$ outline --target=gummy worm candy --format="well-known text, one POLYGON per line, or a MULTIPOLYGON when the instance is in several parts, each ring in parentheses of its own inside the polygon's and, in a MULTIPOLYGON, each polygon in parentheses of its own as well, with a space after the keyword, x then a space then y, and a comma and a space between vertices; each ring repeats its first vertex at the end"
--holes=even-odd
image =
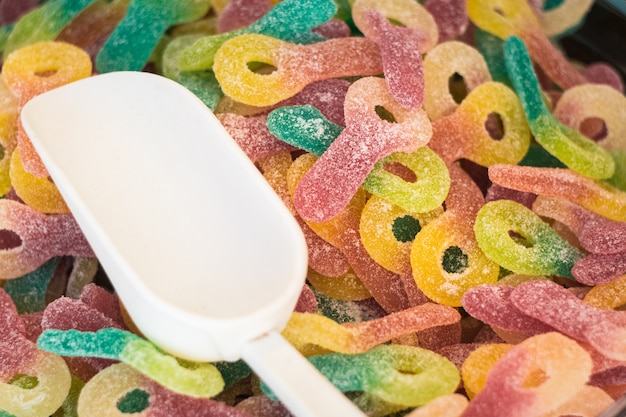
POLYGON ((490 370, 484 387, 468 405, 462 417, 489 417, 540 416, 563 404, 576 394, 585 384, 591 373, 592 365, 589 354, 574 341, 556 332, 552 332, 532 337, 509 349, 490 370), (545 377, 531 379, 536 371, 545 377))
POLYGON ((461 76, 468 92, 482 84, 491 81, 491 76, 484 58, 477 50, 466 44, 458 41, 448 41, 437 45, 424 57, 424 82, 426 87, 425 92, 424 108, 429 117, 433 121, 452 114, 456 109, 458 105, 450 91, 449 80, 455 73, 461 76))
POLYGON ((489 202, 483 206, 477 214, 474 229, 477 241, 479 246, 486 256, 505 268, 516 273, 532 275, 558 275, 563 277, 572 278, 571 270, 574 265, 583 255, 579 250, 570 245, 537 215, 524 206, 511 200, 497 200, 489 202), (510 236, 509 231, 517 233, 527 242, 528 246, 510 236))
POLYGON ((176 393, 150 380, 131 366, 123 363, 110 366, 97 374, 86 384, 81 391, 77 406, 78 417, 123 417, 133 414, 148 417, 169 417, 180 414, 182 409, 194 416, 203 417, 252 417, 250 414, 209 398, 193 397, 176 393))
POLYGON ((427 143, 431 135, 431 124, 423 110, 408 110, 399 105, 391 95, 384 80, 379 78, 365 77, 354 82, 348 91, 345 102, 346 127, 298 183, 293 199, 299 214, 306 220, 318 222, 329 220, 345 207, 379 159, 397 151, 412 152, 427 143), (380 106, 392 113, 395 122, 391 123, 379 117, 375 109, 380 106))
POLYGON ((572 270, 572 274, 577 281, 589 285, 594 285, 606 283, 611 281, 626 273, 626 251, 612 254, 589 254, 575 264, 572 270))
POLYGON ((571 169, 593 179, 602 179, 611 177, 615 168, 614 162, 610 154, 599 145, 586 137, 579 132, 559 122, 550 112, 543 101, 538 81, 533 69, 531 61, 524 43, 520 38, 513 36, 505 40, 504 46, 506 66, 509 72, 510 77, 524 109, 532 133, 537 142, 545 149, 560 160, 571 169))
POLYGON ((3 267, 0 279, 14 279, 32 271, 54 256, 66 255, 83 256, 94 256, 92 250, 72 216, 68 215, 46 215, 38 212, 18 202, 2 198, 0 202, 0 230, 16 237, 19 241, 16 245, 0 251, 0 260, 3 267))
POLYGON ((432 126, 433 136, 428 146, 436 152, 448 165, 461 158, 466 158, 482 166, 489 166, 499 163, 516 163, 522 160, 528 149, 530 142, 530 132, 524 117, 524 113, 517 97, 509 88, 502 84, 493 82, 485 82, 470 92, 453 113, 434 121, 432 126), (488 128, 489 118, 494 114, 498 115, 503 125, 503 132, 496 141, 488 128))
POLYGON ((275 104, 292 96, 314 81, 339 77, 377 75, 383 73, 380 52, 377 44, 365 38, 354 37, 333 39, 309 45, 300 45, 286 42, 276 38, 258 34, 246 34, 230 39, 222 45, 216 53, 213 69, 224 93, 239 102, 256 106, 266 106, 275 104), (258 62, 271 65, 277 69, 269 74, 257 74, 248 67, 249 62, 258 62))
POLYGON ((35 43, 54 40, 64 27, 68 24, 95 0, 50 0, 21 17, 15 25, 8 37, 4 50, 4 56, 5 60, 14 51, 35 43))
POLYGON ((382 345, 374 348, 364 353, 351 355, 350 354, 334 353, 309 357, 309 361, 341 391, 363 391, 391 403, 411 407, 422 405, 437 397, 453 393, 460 381, 459 372, 455 365, 445 358, 429 350, 405 345, 382 345))
POLYGON ((323 315, 311 314, 293 313, 286 327, 283 331, 283 336, 300 351, 307 355, 321 352, 319 348, 341 353, 361 353, 401 335, 416 332, 434 327, 457 323, 460 319, 458 312, 452 308, 431 303, 428 303, 390 314, 379 319, 341 325, 323 315), (319 346, 317 350, 309 345, 319 346))
POLYGON ((626 361, 626 313, 617 311, 597 309, 588 305, 574 294, 566 289, 550 281, 532 281, 518 285, 511 294, 511 301, 521 312, 549 324, 559 331, 577 340, 586 341, 598 351, 609 358, 622 361, 626 361))
POLYGON ((168 27, 176 24, 195 20, 205 15, 210 7, 210 0, 183 0, 163 2, 156 0, 132 0, 126 15, 107 40, 96 57, 96 67, 100 73, 125 70, 130 71, 139 71, 144 67, 154 49, 168 27), (132 42, 127 41, 132 38, 132 42))
MULTIPOLYGON (((39 42, 20 49, 9 55, 4 62, 2 69, 2 76, 9 90, 17 97, 20 109, 33 97, 49 90, 89 76, 92 72, 91 60, 86 52, 75 46, 60 42, 39 42)), ((47 178, 48 173, 32 144, 23 129, 22 122, 18 122, 17 140, 18 146, 25 170, 34 175, 47 178)))
POLYGON ((484 255, 479 247, 472 229, 476 213, 485 202, 480 189, 456 162, 449 167, 452 181, 446 204, 446 212, 423 227, 413 241, 410 258, 413 278, 419 289, 430 299, 441 304, 460 307, 463 294, 470 288, 480 284, 497 282, 500 267, 484 255))
POLYGON ((295 42, 299 40, 305 43, 319 42, 326 39, 310 31, 311 29, 326 22, 332 18, 337 11, 337 6, 333 0, 283 0, 277 4, 265 15, 248 27, 221 34, 203 37, 181 52, 178 63, 180 69, 184 71, 193 71, 211 69, 214 65, 215 55, 225 42, 238 36, 255 33, 268 36, 288 42, 295 42))
POLYGON ((158 382, 172 390, 183 394, 200 397, 212 397, 223 390, 224 382, 218 370, 211 364, 198 364, 193 367, 182 367, 176 359, 161 352, 150 342, 132 333, 114 328, 106 328, 93 332, 82 332, 75 330, 45 330, 38 339, 37 344, 40 349, 55 352, 63 356, 92 356, 118 360, 128 364, 158 382))
POLYGON ((504 187, 520 191, 549 196, 564 198, 608 219, 622 222, 626 221, 626 193, 601 182, 593 180, 568 169, 554 168, 541 168, 500 164, 489 167, 489 178, 492 182, 504 187))

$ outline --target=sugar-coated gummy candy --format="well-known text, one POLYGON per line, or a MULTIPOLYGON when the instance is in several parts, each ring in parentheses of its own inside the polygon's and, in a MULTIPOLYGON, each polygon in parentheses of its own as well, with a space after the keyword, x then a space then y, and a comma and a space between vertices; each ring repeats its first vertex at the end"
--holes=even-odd
POLYGON ((615 168, 615 164, 609 153, 599 145, 577 131, 559 122, 548 109, 543 101, 539 84, 524 42, 518 37, 512 36, 505 40, 504 44, 505 54, 505 63, 510 77, 524 109, 532 133, 536 141, 545 149, 560 160, 571 169, 588 177, 596 179, 610 178, 615 168))
POLYGON ((413 241, 410 258, 413 278, 420 290, 430 299, 441 304, 460 307, 463 294, 470 288, 477 285, 497 281, 500 267, 484 255, 477 244, 472 227, 476 213, 484 201, 481 192, 473 181, 456 163, 450 166, 451 184, 449 196, 446 202, 446 212, 423 227, 413 241))
POLYGON ((469 20, 465 5, 465 0, 427 0, 424 4, 425 9, 433 16, 437 25, 439 42, 444 42, 465 34, 469 26, 469 20))
MULTIPOLYGON (((86 52, 79 48, 70 44, 61 42, 38 42, 15 51, 6 58, 2 68, 2 76, 9 90, 17 97, 20 108, 33 97, 49 90, 89 76, 92 72, 91 60, 86 52)), ((41 177, 47 177, 48 173, 19 121, 17 134, 18 148, 26 171, 41 177)))
POLYGON ((319 273, 311 266, 307 276, 307 280, 316 291, 334 299, 347 301, 362 300, 371 298, 372 296, 368 289, 351 269, 344 273, 339 275, 329 276, 325 276, 319 273))
POLYGON ((304 353, 310 355, 316 352, 330 351, 344 353, 361 353, 381 344, 405 334, 418 332, 429 328, 454 324, 460 320, 460 315, 452 308, 431 303, 427 303, 422 305, 403 310, 374 320, 340 325, 325 316, 317 314, 302 314, 294 313, 283 332, 286 339, 304 353))
POLYGON ((524 114, 518 98, 509 88, 502 84, 493 82, 484 82, 469 93, 452 114, 435 120, 432 125, 433 136, 428 146, 441 156, 444 161, 449 164, 462 158, 468 159, 482 166, 489 166, 499 163, 516 163, 522 160, 528 149, 530 142, 530 131, 524 119, 524 114), (489 125, 491 118, 499 119, 503 125, 501 129, 490 131, 489 125))
POLYGON ((354 37, 333 39, 308 45, 299 45, 264 35, 254 34, 246 34, 230 39, 219 48, 215 55, 215 61, 212 67, 224 93, 234 99, 243 103, 258 106, 273 105, 294 95, 300 91, 307 85, 315 81, 340 77, 377 75, 382 73, 382 62, 377 44, 365 38, 354 37), (247 66, 251 61, 272 65, 277 69, 269 74, 255 73, 247 66))
POLYGON ((93 256, 92 250, 73 218, 69 214, 47 215, 38 212, 21 203, 6 199, 0 199, 0 230, 9 233, 17 238, 15 244, 0 251, 0 260, 3 266, 0 276, 1 279, 10 279, 17 278, 34 270, 52 257, 63 255, 86 256, 93 256))
POLYGON ((382 345, 360 354, 352 355, 333 353, 308 357, 310 361, 341 391, 364 391, 385 401, 409 407, 422 405, 439 396, 453 393, 460 381, 459 372, 455 365, 443 357, 431 351, 417 347, 402 345, 382 345))
MULTIPOLYGON (((313 230, 325 240, 337 247, 343 252, 353 270, 368 289, 379 304, 388 312, 398 311, 408 306, 408 302, 401 278, 397 275, 387 270, 374 261, 369 255, 358 238, 360 217, 365 203, 365 194, 364 190, 358 190, 344 209, 330 220, 323 222, 317 222, 305 221, 313 230)), ((288 180, 289 192, 293 195, 300 180, 313 165, 316 159, 313 154, 304 154, 295 160, 288 171, 288 180)))
POLYGON ((374 167, 377 160, 398 151, 411 152, 426 144, 431 138, 431 125, 423 110, 406 110, 392 97, 384 80, 379 78, 365 77, 353 83, 347 93, 345 104, 346 127, 330 146, 298 183, 294 196, 294 203, 299 214, 307 220, 319 222, 328 220, 338 213, 348 202, 374 167), (394 123, 382 119, 376 112, 377 106, 383 107, 393 115, 394 123))
POLYGON ((589 290, 582 300, 594 307, 602 309, 614 309, 626 303, 626 274, 607 283, 595 286, 589 290))
POLYGON ((76 330, 56 330, 52 329, 44 331, 37 342, 39 348, 57 353, 64 356, 92 356, 123 361, 163 385, 176 392, 197 397, 211 397, 223 390, 224 382, 218 370, 211 364, 198 364, 194 366, 184 367, 173 357, 163 353, 150 342, 138 336, 133 333, 113 328, 105 328, 94 332, 80 332, 76 330))
POLYGON ((508 270, 518 273, 533 275, 555 275, 572 278, 571 271, 574 264, 584 256, 578 249, 572 246, 563 239, 546 223, 537 215, 527 208, 520 204, 509 200, 495 200, 484 205, 477 214, 474 229, 478 244, 486 256, 508 270), (512 237, 509 231, 513 231, 519 235, 519 239, 512 237))
POLYGON ((518 166, 503 164, 499 164, 489 167, 488 174, 491 181, 504 187, 540 195, 564 198, 608 219, 622 222, 626 221, 626 193, 605 183, 593 180, 568 169, 558 168, 546 168, 526 166, 518 166))
POLYGON ((4 195, 11 189, 11 181, 9 175, 11 155, 16 146, 16 134, 17 126, 18 104, 17 100, 10 91, 0 76, 0 154, 2 155, 0 158, 0 195, 4 195))
POLYGON ((324 23, 331 19, 337 11, 337 4, 331 0, 284 0, 275 5, 271 10, 258 20, 247 27, 229 32, 201 38, 185 49, 181 54, 179 60, 179 68, 184 71, 189 71, 209 69, 213 67, 216 53, 228 40, 246 34, 259 34, 290 42, 301 41, 305 43, 319 42, 325 39, 321 36, 314 33, 310 30, 324 23))
POLYGON ((561 35, 577 25, 581 22, 593 3, 593 0, 584 0, 580 1, 572 0, 559 1, 555 7, 550 8, 544 7, 538 17, 539 22, 546 36, 551 37, 561 35))
POLYGON ((96 0, 53 0, 45 3, 25 14, 16 22, 15 26, 8 37, 4 50, 4 54, 5 61, 9 54, 16 50, 38 42, 50 41, 54 40, 61 30, 86 8, 96 0))
POLYGON ((458 106, 450 89, 450 78, 455 74, 461 75, 465 88, 469 92, 481 84, 492 79, 486 61, 478 50, 465 43, 457 41, 448 41, 439 44, 429 51, 424 60, 425 95, 424 108, 432 121, 453 113, 458 106))
POLYGON ((572 274, 578 282, 589 285, 594 285, 606 283, 611 281, 626 273, 626 251, 612 254, 589 254, 577 262, 572 269, 572 274))
POLYGON ((143 69, 153 51, 166 30, 173 25, 197 19, 205 15, 210 7, 210 0, 185 0, 164 3, 154 0, 131 0, 126 15, 107 40, 98 53, 96 59, 96 68, 101 73, 116 71, 139 71, 143 69))
POLYGON ((52 258, 35 270, 17 279, 10 280, 5 283, 3 287, 6 292, 10 295, 19 313, 24 314, 43 311, 46 306, 46 297, 49 283, 53 278, 56 269, 59 264, 59 258, 52 258))
POLYGON ((272 2, 269 0, 231 0, 221 12, 217 15, 217 24, 216 28, 218 33, 222 33, 232 31, 243 27, 248 26, 264 16, 272 8, 272 2))
POLYGON ((478 347, 469 354, 462 364, 461 373, 463 383, 463 387, 469 398, 473 399, 484 387, 490 370, 499 359, 515 345, 503 343, 497 344, 484 344, 478 347))

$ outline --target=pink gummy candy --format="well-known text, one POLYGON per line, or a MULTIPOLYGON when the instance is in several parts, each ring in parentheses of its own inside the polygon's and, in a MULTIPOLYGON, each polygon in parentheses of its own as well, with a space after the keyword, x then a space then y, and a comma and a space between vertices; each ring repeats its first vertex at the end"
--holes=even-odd
POLYGON ((246 27, 263 17, 272 7, 272 2, 269 0, 231 0, 218 16, 216 27, 218 33, 223 33, 246 27))
POLYGON ((465 33, 469 25, 469 18, 467 13, 465 0, 427 0, 424 4, 425 9, 431 14, 436 21, 439 33, 439 43, 454 39, 465 33))
POLYGON ((316 108, 330 121, 341 126, 345 126, 344 108, 344 104, 347 92, 351 85, 349 81, 341 79, 329 79, 314 82, 308 85, 301 91, 295 95, 277 104, 275 107, 279 107, 309 104, 316 108))
MULTIPOLYGON (((0 262, 3 266, 0 279, 10 279, 19 277, 34 270, 52 257, 64 255, 79 256, 94 256, 93 252, 74 219, 71 215, 47 215, 40 213, 25 205, 15 201, 5 199, 0 201, 0 231, 14 237, 15 245, 0 251, 0 262)), ((3 237, 0 235, 0 244, 2 244, 3 237)))
POLYGON ((383 71, 392 96, 404 107, 408 109, 417 109, 421 107, 424 100, 424 74, 422 58, 420 51, 420 32, 414 29, 397 26, 389 22, 385 16, 374 10, 365 10, 364 15, 364 21, 372 28, 372 32, 377 35, 375 40, 380 46, 383 65, 383 71))
POLYGON ((37 355, 37 349, 35 344, 28 340, 25 336, 26 329, 21 319, 13 302, 4 289, 0 288, 0 381, 7 381, 15 374, 16 370, 21 369, 23 365, 34 361, 37 355))
POLYGON ((545 280, 540 280, 523 283, 516 287, 511 294, 510 299, 514 306, 524 313, 553 327, 564 334, 579 341, 587 342, 604 355, 614 360, 626 360, 626 312, 609 310, 603 310, 590 306, 566 289, 553 282, 545 280))
POLYGON ((299 214, 308 221, 321 222, 331 219, 345 207, 379 159, 398 151, 411 152, 427 143, 432 133, 430 122, 423 110, 407 110, 394 100, 389 91, 384 79, 367 77, 354 82, 348 91, 345 104, 346 128, 336 139, 299 182, 294 195, 294 203, 299 214), (382 119, 376 112, 381 107, 392 113, 396 122, 390 122, 382 119))
POLYGON ((597 285, 610 282, 618 278, 626 273, 626 251, 620 253, 603 255, 599 254, 590 254, 579 260, 572 269, 572 276, 579 282, 589 285, 597 285))
POLYGON ((222 113, 217 115, 218 119, 239 146, 254 163, 261 159, 281 152, 296 150, 293 146, 287 144, 281 141, 271 134, 267 127, 265 115, 245 117, 240 115, 228 113, 222 113))

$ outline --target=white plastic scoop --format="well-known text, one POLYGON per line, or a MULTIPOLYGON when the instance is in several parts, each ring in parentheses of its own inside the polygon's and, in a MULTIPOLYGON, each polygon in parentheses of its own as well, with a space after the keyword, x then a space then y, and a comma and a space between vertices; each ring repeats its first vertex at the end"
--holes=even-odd
POLYGON ((25 105, 20 115, 25 129, 136 325, 151 341, 176 356, 198 361, 236 360, 243 358, 294 414, 301 417, 356 416, 364 415, 280 335, 292 312, 304 284, 307 262, 305 242, 297 223, 270 186, 205 105, 182 86, 166 78, 143 72, 119 72, 91 77, 37 96, 25 105))

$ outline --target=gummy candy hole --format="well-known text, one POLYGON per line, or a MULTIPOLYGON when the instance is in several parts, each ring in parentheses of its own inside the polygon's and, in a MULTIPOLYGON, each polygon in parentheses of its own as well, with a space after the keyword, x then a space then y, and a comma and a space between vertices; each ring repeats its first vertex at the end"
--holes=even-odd
POLYGON ((414 240, 416 235, 421 230, 421 226, 419 220, 410 215, 406 215, 401 217, 397 217, 393 222, 392 227, 392 232, 397 241, 402 242, 410 242, 414 240))
POLYGON ((254 73, 262 75, 268 75, 276 71, 278 68, 268 63, 253 61, 246 64, 249 70, 254 73))
POLYGON ((395 118, 392 113, 382 106, 378 105, 376 106, 375 107, 375 111, 376 113, 381 119, 391 123, 395 123, 397 122, 395 118))
POLYGON ((21 246, 23 242, 20 236, 16 233, 10 230, 4 229, 0 229, 0 250, 7 250, 14 249, 21 246))
POLYGON ((456 72, 450 76, 448 80, 448 87, 451 95, 454 101, 458 104, 464 100, 467 95, 467 87, 463 78, 460 74, 456 72))
POLYGON ((522 384, 524 388, 530 388, 537 387, 544 383, 544 382, 548 380, 548 376, 543 370, 539 369, 533 369, 525 378, 522 384))
POLYGON ((9 380, 8 384, 12 385, 17 386, 23 389, 33 389, 37 386, 39 382, 37 377, 23 374, 16 374, 9 380))
POLYGON ((503 10, 501 8, 497 7, 493 9, 494 12, 499 15, 506 18, 507 17, 503 10))
POLYGON ((133 390, 128 392, 119 400, 117 404, 117 408, 121 413, 128 414, 138 413, 145 410, 149 407, 149 403, 150 395, 146 391, 137 388, 133 390))
POLYGON ((508 233, 511 238, 518 244, 523 246, 529 248, 533 247, 534 244, 518 233, 514 231, 509 231, 508 233))
POLYGON ((504 136, 504 125, 501 117, 498 113, 492 112, 488 116, 485 122, 485 128, 493 140, 501 140, 504 136))
POLYGON ((388 172, 402 179, 407 182, 413 183, 417 182, 417 177, 414 171, 403 164, 399 162, 389 162, 385 163, 383 169, 388 172))
POLYGON ((442 266, 444 270, 448 273, 461 273, 467 269, 469 265, 468 257, 459 247, 455 246, 449 246, 444 252, 442 260, 442 266))
POLYGON ((607 137, 608 131, 605 121, 603 119, 595 117, 590 117, 583 120, 580 125, 580 130, 582 134, 595 141, 599 141, 607 137))
POLYGON ((387 17, 387 19, 392 25, 401 27, 405 27, 405 25, 403 23, 396 19, 389 17, 387 17))
POLYGON ((35 70, 34 75, 41 78, 46 78, 50 77, 54 75, 59 71, 55 69, 50 69, 48 70, 36 71, 35 70))

